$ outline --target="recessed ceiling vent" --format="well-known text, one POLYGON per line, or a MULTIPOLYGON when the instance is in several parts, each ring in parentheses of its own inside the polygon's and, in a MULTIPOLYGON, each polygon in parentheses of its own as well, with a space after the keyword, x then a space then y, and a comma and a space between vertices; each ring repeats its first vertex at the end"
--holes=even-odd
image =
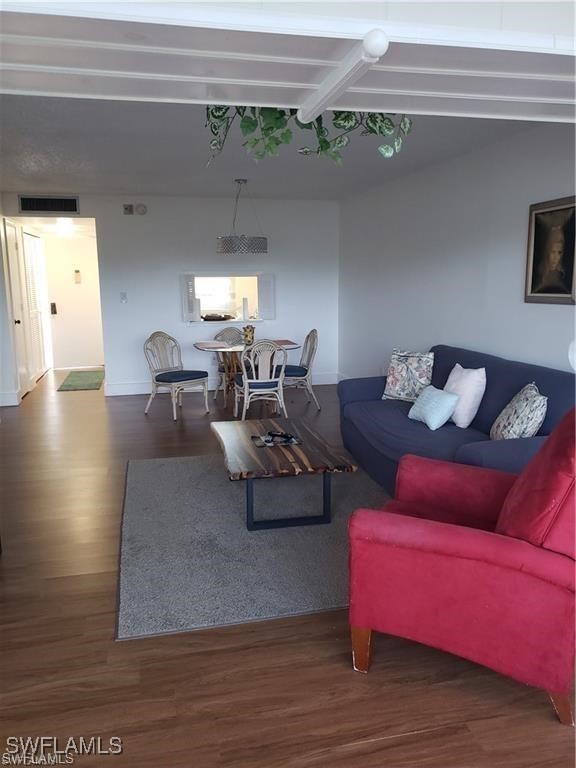
POLYGON ((79 214, 79 198, 75 196, 39 196, 19 195, 19 211, 23 213, 41 213, 64 214, 79 214))

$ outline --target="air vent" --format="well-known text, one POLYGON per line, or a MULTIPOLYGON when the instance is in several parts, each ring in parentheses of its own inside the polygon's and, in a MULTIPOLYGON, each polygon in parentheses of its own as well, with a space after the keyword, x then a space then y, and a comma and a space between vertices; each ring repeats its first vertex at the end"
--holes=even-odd
POLYGON ((19 195, 19 208, 20 212, 36 213, 79 214, 79 198, 74 196, 33 196, 19 195))

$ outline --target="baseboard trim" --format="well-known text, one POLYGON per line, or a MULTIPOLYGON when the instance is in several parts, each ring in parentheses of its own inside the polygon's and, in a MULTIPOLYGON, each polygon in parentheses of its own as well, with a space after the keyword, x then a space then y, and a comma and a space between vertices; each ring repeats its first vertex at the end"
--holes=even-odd
POLYGON ((17 392, 0 392, 0 407, 4 407, 17 406, 21 403, 17 392))
MULTIPOLYGON (((149 395, 151 390, 150 381, 112 382, 105 380, 104 385, 104 390, 105 396, 149 395)), ((313 385, 325 385, 338 383, 338 375, 334 372, 322 372, 313 375, 313 385)), ((218 381, 216 377, 209 376, 208 383, 209 389, 214 390, 218 381)))

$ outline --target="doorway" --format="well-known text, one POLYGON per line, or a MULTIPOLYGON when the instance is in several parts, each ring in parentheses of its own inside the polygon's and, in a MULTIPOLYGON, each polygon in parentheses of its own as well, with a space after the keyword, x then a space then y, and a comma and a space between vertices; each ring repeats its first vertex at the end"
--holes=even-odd
MULTIPOLYGON (((48 368, 64 370, 101 367, 104 363, 103 339, 95 220, 86 218, 17 217, 6 221, 7 240, 12 232, 16 242, 21 242, 20 275, 20 293, 25 321, 23 325, 23 346, 18 355, 24 354, 28 380, 28 392, 48 368)), ((18 285, 12 288, 13 302, 18 290, 18 285)))

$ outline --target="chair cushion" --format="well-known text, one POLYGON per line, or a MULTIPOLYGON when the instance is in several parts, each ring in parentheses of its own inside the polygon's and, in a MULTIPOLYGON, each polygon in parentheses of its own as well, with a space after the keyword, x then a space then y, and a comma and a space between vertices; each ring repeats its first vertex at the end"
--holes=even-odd
POLYGON ((344 406, 343 413, 344 418, 350 420, 377 452, 394 461, 398 461, 405 453, 413 453, 427 457, 452 461, 457 450, 463 444, 489 439, 487 435, 472 428, 462 429, 451 423, 446 424, 436 431, 431 431, 425 424, 408 419, 408 413, 412 403, 389 399, 384 400, 353 402, 344 406))
POLYGON ((525 540, 536 546, 543 547, 574 558, 575 554, 575 442, 575 412, 573 408, 553 431, 540 450, 519 475, 504 502, 496 528, 497 533, 525 540))
POLYGON ((173 371, 169 371, 155 375, 155 381, 159 383, 174 383, 190 381, 203 379, 208 377, 208 373, 206 371, 194 370, 177 370, 173 371))
MULTIPOLYGON (((253 390, 257 390, 276 389, 278 385, 278 382, 269 382, 249 381, 249 388, 253 390)), ((235 384, 243 389, 243 378, 242 374, 235 374, 235 384)))
POLYGON ((293 365, 285 365, 285 377, 303 378, 308 374, 308 370, 305 366, 293 365))

